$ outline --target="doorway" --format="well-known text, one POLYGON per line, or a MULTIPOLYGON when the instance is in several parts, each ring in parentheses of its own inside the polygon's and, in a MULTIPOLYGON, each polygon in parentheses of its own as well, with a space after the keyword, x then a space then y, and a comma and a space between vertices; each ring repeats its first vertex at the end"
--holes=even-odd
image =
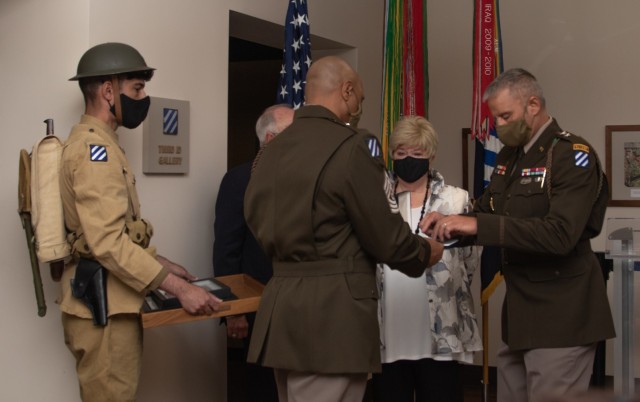
MULTIPOLYGON (((277 102, 278 81, 282 63, 282 49, 284 42, 284 26, 234 11, 229 11, 229 22, 228 117, 227 144, 227 170, 253 159, 260 145, 255 133, 255 124, 262 111, 277 102)), ((332 54, 345 58, 355 69, 356 49, 351 46, 311 34, 312 55, 314 59, 332 54)), ((287 12, 283 9, 283 20, 287 12)))

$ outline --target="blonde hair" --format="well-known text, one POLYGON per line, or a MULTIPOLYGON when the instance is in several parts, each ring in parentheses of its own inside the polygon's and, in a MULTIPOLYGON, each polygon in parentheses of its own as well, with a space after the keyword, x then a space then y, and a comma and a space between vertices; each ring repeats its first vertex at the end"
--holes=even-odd
POLYGON ((406 116, 397 122, 390 137, 390 145, 391 153, 395 152, 400 146, 418 149, 425 151, 428 158, 432 158, 436 155, 438 144, 438 135, 430 122, 422 116, 406 116))

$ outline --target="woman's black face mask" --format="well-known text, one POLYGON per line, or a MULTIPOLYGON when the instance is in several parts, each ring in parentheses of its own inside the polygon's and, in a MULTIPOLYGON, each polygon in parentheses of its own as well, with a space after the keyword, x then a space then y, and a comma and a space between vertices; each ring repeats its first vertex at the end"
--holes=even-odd
POLYGON ((393 168, 395 173, 399 178, 408 183, 413 183, 429 172, 429 159, 421 158, 415 158, 408 156, 402 159, 393 160, 393 168))

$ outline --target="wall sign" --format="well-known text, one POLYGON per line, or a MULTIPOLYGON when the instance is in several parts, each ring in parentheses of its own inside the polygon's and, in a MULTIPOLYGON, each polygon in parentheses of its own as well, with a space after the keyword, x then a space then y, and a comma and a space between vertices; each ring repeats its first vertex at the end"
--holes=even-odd
POLYGON ((189 134, 190 126, 189 105, 188 101, 151 97, 151 104, 148 115, 143 125, 143 174, 188 174, 189 158, 189 134))

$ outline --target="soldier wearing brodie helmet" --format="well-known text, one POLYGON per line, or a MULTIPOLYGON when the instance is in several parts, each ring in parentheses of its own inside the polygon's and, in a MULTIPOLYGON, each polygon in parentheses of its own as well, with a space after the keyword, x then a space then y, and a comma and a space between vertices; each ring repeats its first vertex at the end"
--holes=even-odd
MULTIPOLYGON (((152 78, 155 69, 147 66, 141 54, 134 48, 128 45, 119 43, 105 43, 93 47, 86 52, 79 61, 76 75, 69 80, 78 80, 85 97, 85 102, 89 102, 88 95, 95 95, 95 87, 109 79, 117 92, 120 88, 120 77, 129 78, 136 78, 143 81, 148 81, 152 78), (85 92, 85 88, 90 90, 85 92)), ((115 96, 109 110, 115 117, 118 124, 130 129, 135 128, 145 119, 150 103, 149 96, 138 99, 133 99, 121 92, 119 96, 115 96)))
POLYGON ((72 130, 64 146, 60 174, 60 188, 66 225, 74 258, 66 264, 61 283, 61 295, 58 301, 61 308, 65 342, 76 359, 82 401, 134 401, 139 377, 142 340, 139 312, 147 291, 160 288, 177 296, 184 309, 193 314, 210 314, 217 310, 220 300, 201 288, 189 283, 194 277, 184 268, 157 254, 149 242, 154 230, 148 221, 142 220, 134 178, 115 131, 119 126, 135 128, 145 119, 150 103, 144 85, 153 75, 154 69, 148 66, 138 51, 129 45, 118 43, 105 43, 91 48, 80 59, 76 75, 70 80, 78 80, 85 100, 85 112, 72 130))

